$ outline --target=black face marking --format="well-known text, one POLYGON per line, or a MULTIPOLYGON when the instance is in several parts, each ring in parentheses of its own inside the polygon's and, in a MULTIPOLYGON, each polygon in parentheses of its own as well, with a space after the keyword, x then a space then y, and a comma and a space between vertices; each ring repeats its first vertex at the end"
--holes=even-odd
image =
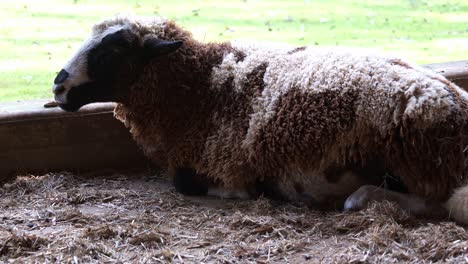
POLYGON ((173 181, 176 191, 185 195, 207 195, 209 186, 208 180, 204 177, 196 173, 196 171, 190 168, 178 168, 174 177, 173 181))
MULTIPOLYGON (((83 105, 96 102, 120 102, 125 101, 132 83, 137 79, 143 68, 152 58, 170 53, 177 49, 182 45, 182 41, 168 41, 157 39, 148 39, 142 46, 137 35, 128 29, 121 29, 104 37, 99 44, 90 49, 87 55, 87 63, 86 67, 88 76, 90 81, 75 87, 71 87, 67 95, 67 103, 59 106, 66 111, 76 111, 83 105)), ((68 78, 68 73, 63 69, 55 79, 56 84, 68 78)))
POLYGON ((64 82, 69 76, 69 74, 66 70, 62 69, 58 74, 54 80, 54 84, 60 84, 64 82))
POLYGON ((100 44, 91 49, 87 55, 87 71, 90 81, 82 84, 75 87, 71 87, 67 95, 67 103, 59 105, 64 111, 76 111, 83 106, 90 103, 99 102, 113 102, 118 101, 118 97, 124 96, 130 84, 136 78, 139 68, 135 65, 140 65, 138 62, 138 44, 136 36, 127 30, 120 30, 104 37, 100 44))
POLYGON ((90 50, 87 56, 87 72, 90 79, 94 81, 104 81, 108 82, 114 80, 119 76, 115 76, 123 71, 128 70, 132 64, 136 63, 138 59, 139 44, 135 35, 127 30, 122 29, 114 33, 106 35, 100 43, 90 50))
POLYGON ((110 86, 104 85, 97 82, 88 82, 81 85, 71 88, 67 94, 67 103, 58 105, 64 110, 73 112, 76 111, 83 106, 90 103, 99 102, 108 102, 112 100, 113 96, 113 92, 110 86))

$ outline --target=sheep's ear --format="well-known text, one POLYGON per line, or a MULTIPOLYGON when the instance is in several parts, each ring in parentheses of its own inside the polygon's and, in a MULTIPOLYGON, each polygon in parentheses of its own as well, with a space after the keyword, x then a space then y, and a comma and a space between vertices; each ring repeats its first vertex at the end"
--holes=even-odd
POLYGON ((148 55, 152 57, 158 57, 164 55, 169 54, 175 51, 182 46, 183 42, 179 40, 175 41, 169 41, 153 38, 146 40, 143 45, 146 55, 148 55))

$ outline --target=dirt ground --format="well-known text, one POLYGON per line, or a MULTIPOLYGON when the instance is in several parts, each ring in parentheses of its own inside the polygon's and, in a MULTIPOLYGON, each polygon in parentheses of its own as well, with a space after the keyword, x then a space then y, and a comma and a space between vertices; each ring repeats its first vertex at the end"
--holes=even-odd
POLYGON ((263 198, 256 200, 223 200, 206 197, 186 197, 175 192, 170 183, 161 176, 148 173, 136 173, 97 172, 86 175, 76 175, 68 173, 52 173, 40 176, 19 176, 16 181, 5 184, 0 189, 0 262, 27 263, 42 262, 73 263, 146 263, 173 262, 196 263, 316 263, 435 262, 468 263, 468 229, 451 222, 431 222, 419 220, 409 216, 389 203, 375 204, 365 211, 350 213, 329 212, 323 213, 298 205, 274 202, 263 198))

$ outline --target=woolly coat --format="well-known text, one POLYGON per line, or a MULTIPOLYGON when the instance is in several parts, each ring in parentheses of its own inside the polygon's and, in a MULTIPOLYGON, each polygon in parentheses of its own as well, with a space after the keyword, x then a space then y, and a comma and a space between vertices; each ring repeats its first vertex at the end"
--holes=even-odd
POLYGON ((426 198, 445 200, 453 189, 466 183, 468 94, 442 76, 395 57, 371 54, 367 51, 343 49, 325 49, 241 43, 202 43, 193 39, 191 34, 170 21, 160 20, 136 20, 117 18, 96 25, 94 30, 98 31, 114 25, 128 24, 143 40, 152 35, 165 40, 184 40, 184 45, 175 53, 153 60, 133 85, 127 102, 119 104, 115 110, 116 117, 124 122, 146 155, 171 172, 178 167, 189 167, 229 189, 244 188, 258 180, 267 179, 279 183, 283 191, 291 193, 307 190, 317 196, 353 191, 360 183, 350 182, 347 187, 335 184, 348 169, 381 163, 387 172, 400 178, 411 192, 426 198))

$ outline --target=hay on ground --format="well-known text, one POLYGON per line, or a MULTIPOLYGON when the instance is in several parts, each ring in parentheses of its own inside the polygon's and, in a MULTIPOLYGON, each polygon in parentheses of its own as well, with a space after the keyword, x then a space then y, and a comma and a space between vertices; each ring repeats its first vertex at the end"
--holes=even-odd
POLYGON ((457 263, 468 262, 468 234, 466 229, 451 222, 430 222, 413 218, 390 203, 372 204, 367 210, 349 213, 315 211, 306 207, 262 199, 245 201, 220 199, 205 197, 186 197, 175 192, 172 186, 162 177, 139 173, 122 174, 115 172, 92 175, 75 175, 68 173, 51 173, 39 177, 31 175, 22 176, 0 188, 0 262, 16 262, 20 263, 47 262, 99 263, 108 262, 193 262, 260 263, 273 262, 312 263, 323 262, 330 263, 405 262, 448 262, 457 263))

